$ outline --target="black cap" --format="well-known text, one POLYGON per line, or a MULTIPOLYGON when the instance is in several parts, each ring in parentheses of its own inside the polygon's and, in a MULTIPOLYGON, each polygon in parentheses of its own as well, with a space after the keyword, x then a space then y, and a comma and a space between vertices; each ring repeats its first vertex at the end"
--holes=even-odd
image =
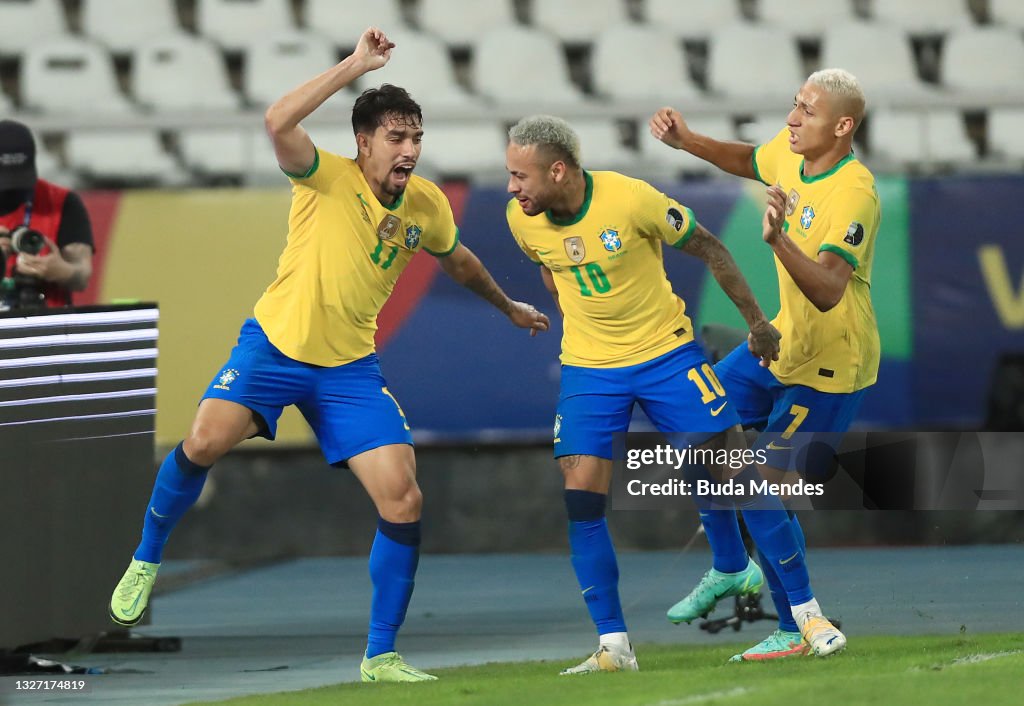
POLYGON ((0 120, 0 191, 33 188, 37 180, 35 161, 36 152, 34 139, 28 127, 21 123, 10 120, 0 120))

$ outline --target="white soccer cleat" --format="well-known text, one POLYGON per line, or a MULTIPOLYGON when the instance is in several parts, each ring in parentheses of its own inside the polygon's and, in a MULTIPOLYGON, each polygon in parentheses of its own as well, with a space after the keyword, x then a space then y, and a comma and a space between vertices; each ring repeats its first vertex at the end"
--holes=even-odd
POLYGON ((579 665, 561 671, 560 675, 578 675, 599 672, 639 671, 638 663, 632 646, 626 651, 617 650, 606 645, 601 645, 598 650, 579 665))
POLYGON ((804 641, 808 644, 816 656, 823 657, 840 652, 847 646, 847 639, 826 617, 820 616, 808 616, 800 627, 804 641))

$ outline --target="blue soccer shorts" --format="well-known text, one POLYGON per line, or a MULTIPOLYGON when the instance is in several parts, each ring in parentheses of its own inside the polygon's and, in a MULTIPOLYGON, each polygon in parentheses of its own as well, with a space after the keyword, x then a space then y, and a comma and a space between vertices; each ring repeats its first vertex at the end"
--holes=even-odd
POLYGON ((247 319, 243 325, 238 341, 227 362, 208 387, 202 399, 214 398, 228 400, 247 407, 262 419, 264 426, 258 434, 272 440, 276 437, 277 422, 285 406, 296 405, 314 432, 327 462, 333 464, 346 460, 358 454, 384 445, 413 443, 410 427, 397 401, 389 391, 381 372, 376 354, 336 367, 323 367, 300 362, 286 356, 272 345, 255 319, 247 319))
POLYGON ((726 429, 739 424, 739 417, 699 346, 691 342, 644 363, 616 368, 596 368, 562 365, 560 396, 556 414, 554 434, 554 456, 588 455, 613 459, 613 435, 628 431, 634 404, 638 403, 657 429, 665 434, 680 435, 685 444, 699 445, 726 429))
POLYGON ((865 389, 849 393, 827 393, 805 386, 783 384, 751 354, 744 341, 713 368, 737 410, 743 426, 762 431, 753 447, 764 451, 769 466, 785 470, 797 470, 812 474, 830 467, 833 454, 852 422, 862 401, 865 389))

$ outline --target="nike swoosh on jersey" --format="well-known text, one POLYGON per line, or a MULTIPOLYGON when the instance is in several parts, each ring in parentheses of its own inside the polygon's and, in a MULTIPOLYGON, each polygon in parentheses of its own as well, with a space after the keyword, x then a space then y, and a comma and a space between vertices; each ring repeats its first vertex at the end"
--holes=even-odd
POLYGON ((711 415, 714 416, 718 416, 728 403, 727 401, 721 404, 718 408, 710 410, 711 415))
POLYGON ((768 444, 767 447, 770 450, 789 450, 793 448, 792 446, 782 446, 778 445, 773 441, 768 444))

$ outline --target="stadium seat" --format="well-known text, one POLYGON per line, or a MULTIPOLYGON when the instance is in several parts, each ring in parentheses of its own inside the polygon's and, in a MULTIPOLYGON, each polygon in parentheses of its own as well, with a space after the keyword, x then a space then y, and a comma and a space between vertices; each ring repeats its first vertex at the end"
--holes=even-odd
POLYGON ((434 36, 410 30, 401 30, 392 37, 397 46, 388 64, 380 70, 365 75, 358 80, 357 85, 360 90, 389 83, 405 88, 417 100, 427 113, 425 120, 429 123, 431 110, 455 110, 477 102, 456 80, 453 64, 445 45, 434 36))
POLYGON ((507 143, 507 134, 501 125, 494 123, 482 122, 431 123, 429 134, 425 136, 423 149, 420 160, 425 167, 444 177, 474 178, 486 182, 501 182, 507 178, 505 167, 505 154, 507 143))
MULTIPOLYGON (((262 110, 289 91, 335 65, 338 61, 337 50, 328 40, 312 32, 288 29, 253 38, 246 46, 243 53, 245 69, 243 76, 243 90, 247 100, 262 110)), ((347 92, 339 92, 326 103, 341 108, 350 108, 351 100, 345 96, 347 92)))
POLYGON ((868 139, 869 150, 872 158, 884 158, 900 166, 929 166, 934 163, 963 166, 972 164, 976 158, 974 146, 967 137, 962 118, 958 112, 951 110, 937 110, 928 112, 896 111, 879 110, 871 112, 868 139))
POLYGON ((705 0, 645 0, 645 21, 663 31, 668 32, 679 38, 690 40, 706 40, 715 29, 742 22, 742 17, 737 0, 719 0, 712 2, 705 0))
POLYGON ((134 108, 118 89, 112 60, 104 48, 92 42, 69 37, 31 46, 24 54, 21 70, 22 101, 24 106, 62 115, 67 118, 83 114, 126 114, 134 108))
POLYGON ((67 33, 65 14, 60 0, 20 0, 15 2, 7 1, 0 1, 0 29, 4 38, 0 42, 0 56, 19 56, 27 49, 51 40, 59 38, 67 33))
POLYGON ((573 44, 588 44, 593 38, 604 30, 615 27, 621 27, 631 22, 626 10, 626 0, 545 0, 532 4, 532 23, 545 30, 563 42, 573 44))
POLYGON ((473 83, 478 92, 500 104, 530 106, 532 112, 556 110, 560 107, 573 106, 578 108, 583 99, 582 92, 570 81, 567 61, 561 47, 555 39, 541 31, 519 26, 495 28, 477 39, 473 51, 473 83))
MULTIPOLYGON (((681 173, 707 175, 713 175, 720 172, 716 167, 682 150, 676 150, 663 143, 652 135, 646 123, 639 125, 639 144, 641 158, 646 172, 658 178, 675 178, 681 173)), ((719 140, 735 140, 736 136, 731 120, 724 117, 696 117, 687 119, 687 124, 692 131, 719 140)))
POLYGON ((758 15, 762 22, 785 28, 794 35, 802 39, 814 39, 827 30, 845 25, 855 20, 853 9, 852 0, 758 0, 758 15))
POLYGON ((185 181, 183 172, 172 158, 162 148, 159 135, 151 130, 141 129, 72 132, 66 139, 66 156, 70 167, 93 180, 143 181, 169 185, 179 184, 185 181))
POLYGON ((151 37, 169 34, 180 30, 174 0, 150 0, 146 3, 135 0, 85 0, 81 7, 81 21, 83 33, 101 43, 114 53, 127 54, 144 45, 151 37))
POLYGON ((904 31, 876 23, 854 22, 845 25, 831 27, 824 33, 820 63, 822 67, 833 67, 846 69, 858 78, 867 96, 869 104, 873 98, 885 98, 906 97, 911 94, 926 94, 935 92, 917 76, 911 45, 904 31))
POLYGON ((295 27, 290 0, 196 0, 196 22, 200 34, 211 39, 226 50, 240 52, 253 37, 295 27))
POLYGON ((709 45, 708 84, 712 90, 728 96, 762 99, 771 98, 789 101, 806 77, 804 73, 796 43, 784 28, 756 25, 739 24, 714 31, 709 45), (765 58, 769 46, 771 61, 765 58))
POLYGON ((871 0, 871 17, 881 24, 892 26, 917 36, 943 34, 955 29, 973 25, 974 19, 968 9, 968 0, 900 0, 896 2, 889 0, 871 0))
POLYGON ((370 26, 379 27, 391 36, 407 28, 400 11, 398 0, 375 0, 371 3, 364 0, 306 0, 305 13, 305 24, 306 28, 327 38, 339 46, 348 48, 354 46, 357 39, 370 26))
POLYGON ((252 151, 251 141, 255 134, 232 128, 184 128, 178 131, 178 143, 184 167, 204 177, 241 177, 248 169, 248 156, 252 151))
POLYGON ((988 117, 988 150, 1007 158, 1017 160, 1024 159, 1024 132, 1021 128, 1024 123, 1024 108, 994 108, 989 110, 988 117))
POLYGON ((745 142, 758 145, 766 143, 776 136, 786 124, 787 111, 781 110, 765 113, 758 113, 746 119, 741 120, 736 130, 737 139, 745 142))
POLYGON ((569 121, 580 139, 582 164, 586 169, 628 172, 635 166, 638 159, 637 153, 625 147, 622 140, 622 135, 618 125, 613 120, 582 119, 569 121))
POLYGON ((511 0, 490 0, 486 2, 467 2, 463 0, 420 0, 418 7, 419 26, 437 36, 450 46, 464 48, 477 43, 480 36, 494 28, 513 27, 516 23, 511 0))
POLYGON ((176 33, 152 40, 136 51, 134 57, 133 88, 136 98, 146 106, 166 110, 237 110, 241 102, 238 96, 231 90, 223 58, 215 46, 207 40, 182 33, 176 33))
POLYGON ((943 84, 950 88, 962 91, 989 91, 1004 96, 1024 97, 1024 87, 1021 82, 1024 72, 1024 40, 1017 31, 1001 27, 967 28, 952 32, 947 38, 940 63, 940 77, 943 84))
POLYGON ((599 94, 622 101, 652 101, 659 104, 695 97, 700 93, 690 77, 686 55, 679 41, 670 34, 646 25, 624 25, 607 29, 598 36, 594 45, 591 62, 594 87, 599 94), (624 47, 634 48, 627 51, 624 47))
POLYGON ((999 24, 1004 24, 1019 29, 1024 29, 1024 4, 1018 0, 988 0, 989 15, 992 21, 999 24))

